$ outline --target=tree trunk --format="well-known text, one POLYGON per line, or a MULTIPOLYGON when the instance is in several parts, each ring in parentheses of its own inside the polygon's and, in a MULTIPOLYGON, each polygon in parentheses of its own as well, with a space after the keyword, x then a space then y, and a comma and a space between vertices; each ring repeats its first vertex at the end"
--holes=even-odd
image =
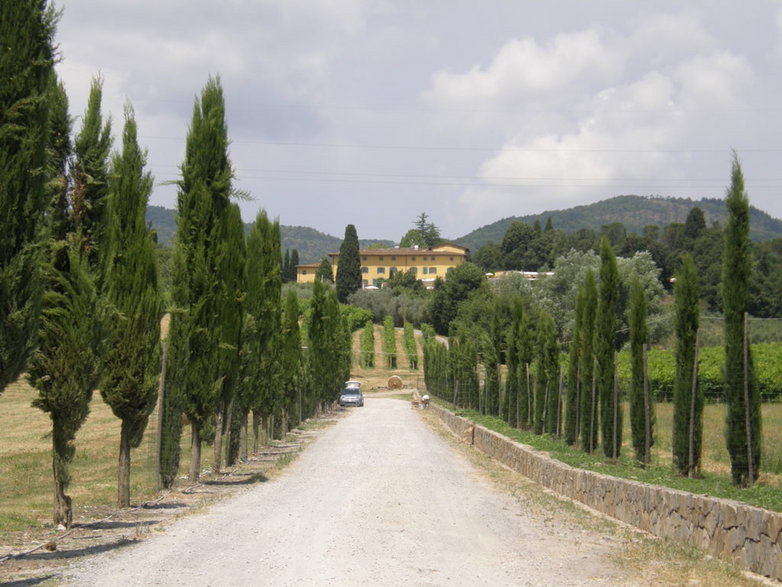
POLYGON ((698 348, 699 338, 699 330, 697 330, 694 345, 694 356, 692 373, 689 424, 688 437, 688 478, 696 478, 700 464, 696 462, 695 448, 696 432, 696 418, 698 375, 699 347, 698 348))
POLYGON ((119 508, 125 508, 130 507, 130 486, 131 458, 130 427, 129 423, 123 420, 121 426, 118 466, 118 501, 117 503, 119 508))
POLYGON ((249 416, 245 415, 241 423, 239 437, 239 458, 246 461, 248 458, 248 439, 247 422, 249 416))
POLYGON ((215 421, 215 429, 213 445, 213 470, 215 474, 219 474, 221 472, 222 464, 222 448, 224 412, 224 408, 221 401, 216 414, 215 421))
POLYGON ((650 395, 648 372, 648 345, 643 345, 643 386, 644 408, 645 441, 644 450, 644 466, 650 465, 651 459, 652 431, 652 417, 651 413, 652 405, 650 395))
POLYGON ((267 446, 270 442, 270 436, 271 432, 270 428, 272 424, 271 423, 271 415, 264 415, 262 419, 262 445, 267 446))
POLYGON ((189 481, 193 483, 198 482, 200 475, 201 441, 199 429, 193 421, 190 426, 192 431, 191 440, 191 460, 189 474, 189 481))
POLYGON ((288 434, 289 430, 289 417, 287 409, 284 409, 282 414, 281 429, 282 439, 288 434))
POLYGON ((260 433, 260 422, 261 418, 259 413, 255 410, 253 410, 252 417, 253 439, 252 454, 257 454, 259 449, 260 439, 259 435, 260 433))
POLYGON ((65 494, 68 476, 67 465, 59 451, 64 448, 66 443, 59 440, 60 435, 55 422, 53 433, 53 473, 54 481, 53 520, 55 525, 62 525, 70 529, 72 522, 72 502, 71 497, 65 494))
POLYGON ((225 425, 224 427, 227 439, 226 446, 226 464, 229 465, 235 464, 230 462, 229 463, 228 454, 230 451, 230 441, 233 419, 234 403, 232 399, 228 406, 225 425))

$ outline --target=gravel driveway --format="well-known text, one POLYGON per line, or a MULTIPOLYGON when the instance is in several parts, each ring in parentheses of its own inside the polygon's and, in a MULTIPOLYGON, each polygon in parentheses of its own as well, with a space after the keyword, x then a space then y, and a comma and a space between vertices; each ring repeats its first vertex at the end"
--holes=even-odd
POLYGON ((184 518, 160 533, 126 548, 89 559, 65 575, 75 585, 341 585, 450 585, 489 586, 512 585, 612 585, 633 583, 606 556, 615 546, 613 539, 558 521, 557 516, 533 514, 520 501, 497 490, 492 482, 422 420, 421 414, 402 401, 369 396, 364 408, 354 408, 310 445, 280 476, 209 508, 205 513, 184 518))

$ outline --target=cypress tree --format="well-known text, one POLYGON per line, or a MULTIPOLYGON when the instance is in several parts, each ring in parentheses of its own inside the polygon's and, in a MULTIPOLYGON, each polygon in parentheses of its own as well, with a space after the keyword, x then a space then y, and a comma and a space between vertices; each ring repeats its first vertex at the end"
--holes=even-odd
POLYGON ((301 371, 301 341, 299 321, 298 299, 295 290, 289 290, 285 301, 282 328, 282 337, 280 363, 280 385, 283 395, 282 411, 283 415, 283 434, 293 425, 302 421, 300 369, 301 371))
POLYGON ((519 345, 524 333, 522 329, 522 324, 524 312, 521 296, 515 296, 511 303, 511 325, 506 337, 506 357, 507 371, 505 389, 506 406, 504 411, 507 423, 511 426, 519 427, 520 375, 520 354, 519 345))
POLYGON ((595 340, 595 321, 597 305, 597 287, 594 272, 590 269, 586 274, 581 293, 583 309, 582 331, 580 336, 581 344, 581 349, 579 358, 581 386, 581 443, 583 451, 591 453, 598 447, 598 432, 599 404, 597 392, 594 350, 595 340))
POLYGON ((52 239, 50 243, 51 257, 45 268, 46 282, 38 347, 29 362, 28 381, 39 392, 32 404, 49 414, 52 423, 52 430, 54 489, 54 523, 70 527, 72 520, 72 500, 65 492, 70 484, 70 466, 75 455, 74 438, 89 413, 89 403, 100 376, 100 344, 103 338, 101 327, 102 320, 98 313, 98 298, 92 274, 80 248, 82 240, 72 233, 65 241, 52 239))
POLYGON ((748 303, 748 291, 751 274, 751 264, 749 234, 749 200, 745 191, 743 173, 737 156, 734 152, 732 166, 731 183, 726 200, 728 215, 725 227, 722 279, 723 307, 725 322, 725 391, 728 407, 726 434, 727 446, 731 461, 731 471, 733 483, 739 486, 751 486, 756 479, 760 463, 761 451, 760 437, 761 429, 761 416, 759 390, 755 383, 750 350, 746 335, 746 314, 748 303))
POLYGON ((316 280, 313 285, 313 293, 310 305, 310 319, 308 327, 311 375, 314 387, 314 392, 318 402, 319 410, 325 409, 325 399, 330 393, 331 376, 334 370, 333 365, 333 357, 329 327, 334 328, 334 324, 329 325, 328 320, 327 298, 329 290, 320 280, 316 280))
POLYGON ((556 426, 558 419, 558 375, 559 371, 557 342, 556 337, 556 326, 552 317, 548 312, 542 311, 538 319, 537 346, 538 344, 537 373, 535 387, 536 391, 534 404, 535 418, 535 425, 534 430, 537 434, 548 433, 554 435, 558 433, 556 426))
POLYGON ((281 262, 281 272, 282 282, 286 283, 290 281, 290 271, 291 267, 290 258, 290 250, 286 249, 281 262))
POLYGON ((338 264, 336 274, 336 289, 338 301, 342 303, 347 303, 348 296, 361 288, 362 280, 361 274, 360 251, 357 233, 354 225, 348 224, 346 227, 343 241, 340 247, 338 264))
POLYGON ((56 15, 44 0, 20 0, 0 3, 0 135, 0 392, 23 372, 27 359, 35 346, 43 291, 42 256, 40 232, 47 203, 47 148, 51 135, 48 128, 51 91, 55 85, 53 39, 56 15))
POLYGON ((674 283, 676 348, 675 353, 675 375, 673 391, 673 421, 672 454, 674 467, 682 475, 696 476, 699 472, 702 440, 702 426, 703 394, 697 383, 697 335, 699 323, 699 291, 695 266, 691 256, 685 252, 682 259, 682 266, 674 283))
POLYGON ((219 472, 222 467, 222 441, 224 433, 230 428, 233 401, 238 387, 238 376, 240 365, 240 350, 242 333, 243 303, 246 288, 245 277, 245 247, 244 226, 238 204, 231 202, 224 217, 222 246, 219 261, 221 295, 220 316, 222 338, 220 346, 220 365, 221 381, 216 413, 214 444, 214 471, 219 472))
POLYGON ((580 377, 582 366, 579 361, 584 333, 583 329, 584 315, 583 288, 579 288, 577 295, 574 326, 568 356, 567 386, 566 391, 564 439, 568 445, 574 445, 578 437, 580 411, 581 405, 581 381, 580 377))
POLYGON ((156 246, 151 231, 146 227, 145 213, 153 182, 151 175, 145 172, 146 156, 137 143, 137 130, 132 108, 126 106, 122 152, 114 156, 109 183, 107 211, 107 241, 104 289, 105 298, 118 315, 106 326, 109 332, 101 389, 103 399, 121 421, 118 472, 118 507, 130 507, 130 493, 131 448, 139 447, 150 415, 155 406, 160 368, 159 360, 161 303, 157 279, 156 246))
POLYGON ((288 277, 290 282, 296 282, 297 278, 297 267, 299 264, 299 254, 297 249, 293 249, 291 253, 290 260, 290 272, 288 277))
POLYGON ((645 366, 645 347, 647 339, 647 302, 645 293, 639 278, 636 274, 632 281, 628 314, 628 320, 630 331, 631 378, 630 399, 630 413, 632 444, 634 448, 636 459, 646 465, 650 461, 646 449, 652 445, 651 433, 653 417, 651 412, 652 404, 649 397, 645 366))
POLYGON ((368 321, 364 328, 361 339, 361 364, 362 368, 370 368, 374 367, 375 361, 375 353, 374 348, 375 344, 374 337, 374 324, 370 321, 368 321))
MULTIPOLYGON (((282 306, 281 291, 281 278, 277 261, 280 253, 280 229, 278 220, 270 221, 265 212, 261 211, 256 218, 260 239, 253 247, 258 258, 253 261, 253 266, 248 265, 247 271, 258 272, 253 278, 258 290, 253 293, 253 301, 250 310, 256 321, 258 342, 256 359, 257 367, 252 387, 254 391, 251 404, 253 415, 254 445, 257 451, 258 436, 257 431, 259 421, 263 422, 264 437, 267 441, 273 431, 272 420, 273 416, 281 412, 282 392, 279 385, 280 372, 279 368, 282 306)), ((250 255, 248 251, 248 263, 250 255)))
POLYGON ((622 437, 621 428, 622 411, 615 382, 617 314, 620 284, 615 256, 607 238, 602 237, 600 247, 601 267, 597 309, 595 321, 595 335, 594 352, 596 360, 596 373, 597 389, 600 405, 600 418, 602 442, 604 454, 611 459, 620 457, 622 437))
POLYGON ((316 279, 319 279, 327 283, 334 283, 334 279, 332 267, 328 257, 324 257, 321 262, 316 272, 316 279))
POLYGON ((231 192, 232 171, 228 155, 228 142, 223 94, 219 80, 210 77, 199 98, 195 100, 192 120, 186 142, 186 152, 178 193, 178 221, 174 260, 176 285, 173 292, 173 301, 176 311, 171 314, 170 380, 174 387, 170 394, 171 401, 178 401, 190 421, 192 444, 190 474, 191 482, 200 478, 201 440, 208 435, 221 390, 220 349, 222 338, 220 318, 221 313, 220 274, 219 259, 224 222, 231 192))

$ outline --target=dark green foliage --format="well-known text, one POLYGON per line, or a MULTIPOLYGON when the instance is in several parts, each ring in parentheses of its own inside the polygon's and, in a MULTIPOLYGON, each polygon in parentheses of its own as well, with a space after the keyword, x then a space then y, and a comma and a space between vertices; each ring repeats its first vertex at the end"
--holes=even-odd
POLYGON ((580 364, 581 350, 586 334, 584 330, 584 323, 585 319, 584 312, 583 293, 581 288, 577 296, 575 312, 575 321, 568 354, 568 361, 565 406, 564 440, 569 445, 573 445, 577 442, 581 413, 581 369, 585 367, 580 364))
POLYGON ((390 369, 396 369, 397 365, 396 339, 393 318, 390 316, 386 316, 383 322, 383 350, 385 357, 386 367, 390 369))
POLYGON ((628 314, 628 322, 630 330, 631 375, 631 383, 629 397, 632 444, 635 452, 636 459, 645 464, 649 464, 649 455, 646 447, 652 447, 653 401, 649 396, 645 360, 645 351, 648 333, 646 324, 647 318, 647 301, 643 286, 637 276, 632 281, 628 314))
POLYGON ((472 263, 467 262, 448 270, 445 281, 438 278, 435 283, 434 293, 432 298, 430 314, 434 328, 440 334, 448 334, 451 322, 456 318, 459 304, 468 298, 472 292, 487 286, 487 281, 485 275, 478 266, 472 263))
POLYGON ((442 242, 439 229, 434 223, 430 222, 426 212, 422 212, 416 219, 414 223, 415 228, 408 231, 401 239, 399 246, 405 248, 416 246, 426 249, 433 247, 442 242))
POLYGON ((322 408, 336 400, 347 375, 349 378, 349 353, 346 354, 345 334, 347 330, 340 318, 339 306, 334 290, 317 280, 314 284, 308 333, 309 333, 310 365, 312 380, 317 400, 322 408), (346 362, 348 366, 347 373, 345 368, 346 362))
MULTIPOLYGON (((190 473, 192 481, 200 475, 200 441, 208 435, 221 391, 221 304, 225 299, 221 292, 220 280, 221 276, 220 257, 225 230, 225 220, 231 192, 232 169, 228 157, 228 141, 222 89, 218 80, 210 79, 195 102, 192 120, 186 142, 186 152, 178 194, 178 221, 174 260, 174 287, 172 298, 176 311, 172 313, 170 368, 172 372, 171 383, 177 387, 165 391, 181 398, 182 407, 190 420, 193 437, 193 454, 190 473), (173 339, 185 335, 186 341, 173 339)), ((274 262, 279 268, 279 253, 274 262)))
POLYGON ((280 362, 280 387, 282 394, 282 409, 284 417, 291 425, 297 424, 310 414, 304 414, 302 408, 301 395, 303 387, 301 368, 301 339, 299 325, 299 314, 297 297, 295 290, 289 290, 285 299, 282 326, 282 332, 280 362))
POLYGON ((0 132, 0 392, 20 375, 35 344, 41 305, 42 287, 40 237, 39 233, 47 203, 47 148, 56 148, 48 128, 51 91, 55 88, 53 38, 56 16, 43 0, 20 0, 0 3, 0 132))
POLYGON ((50 241, 50 261, 45 267, 46 281, 38 347, 29 362, 28 379, 39 394, 33 405, 48 413, 52 422, 54 486, 54 523, 70 526, 72 519, 71 499, 65 493, 70 482, 69 467, 75 455, 74 438, 89 413, 89 403, 100 376, 100 354, 103 335, 101 328, 103 316, 99 309, 97 292, 88 262, 83 258, 78 237, 72 234, 67 241, 50 241))
POLYGON ((600 403, 601 438, 604 454, 610 458, 618 458, 621 450, 621 423, 622 411, 619 402, 618 389, 615 384, 617 327, 618 323, 617 312, 620 290, 620 284, 617 270, 616 259, 607 239, 603 237, 600 248, 601 266, 598 293, 598 301, 595 322, 595 331, 594 354, 596 362, 596 371, 597 391, 600 403))
POLYGON ((362 368, 373 368, 375 365, 375 356, 374 325, 372 321, 366 322, 366 324, 362 333, 361 340, 361 353, 360 364, 362 368))
POLYGON ((334 278, 332 266, 328 258, 324 257, 321 262, 316 272, 316 278, 328 283, 334 283, 334 278))
POLYGON ((760 399, 752 367, 751 353, 745 344, 746 316, 751 268, 749 241, 749 200, 744 188, 744 178, 738 158, 734 153, 731 177, 731 185, 726 198, 728 217, 725 228, 725 245, 723 257, 722 289, 725 324, 725 394, 728 405, 726 441, 731 461, 731 472, 734 484, 741 486, 752 485, 756 479, 761 457, 760 434, 761 420, 760 399))
POLYGON ((524 308, 521 296, 516 295, 512 300, 511 317, 511 323, 506 338, 505 345, 507 350, 505 356, 507 368, 505 391, 505 407, 503 411, 508 424, 515 427, 519 427, 519 418, 522 383, 521 375, 524 371, 521 359, 521 343, 525 335, 524 326, 524 308))
POLYGON ((450 372, 448 380, 450 387, 446 389, 446 396, 449 392, 453 397, 448 398, 455 406, 464 408, 475 409, 479 408, 478 348, 477 342, 464 332, 461 332, 449 338, 448 357, 450 372))
POLYGON ((595 345, 595 320, 597 308, 597 286, 594 274, 590 269, 586 274, 582 287, 579 293, 579 303, 582 307, 582 328, 580 336, 579 364, 580 368, 581 405, 580 432, 582 449, 586 452, 593 452, 598 446, 599 401, 597 393, 594 349, 595 345))
POLYGON ((699 295, 694 263, 690 255, 684 254, 682 267, 676 278, 674 289, 675 301, 675 325, 676 339, 675 362, 675 376, 673 390, 673 401, 674 405, 673 422, 672 453, 674 467, 682 475, 696 476, 700 471, 702 436, 703 391, 697 383, 697 355, 699 316, 699 295))
POLYGON ((152 176, 144 171, 146 159, 137 142, 137 132, 132 110, 126 107, 122 152, 114 157, 109 181, 104 275, 104 297, 117 315, 107 324, 108 336, 101 389, 102 397, 121 421, 119 497, 119 507, 128 507, 130 490, 130 448, 139 447, 150 414, 155 406, 160 369, 159 350, 161 306, 158 287, 155 243, 145 223, 145 209, 153 184, 152 176))
POLYGON ((110 121, 104 122, 101 112, 102 92, 102 80, 98 77, 92 81, 87 107, 82 119, 82 127, 74 142, 74 162, 72 170, 72 187, 71 204, 69 210, 74 225, 73 229, 79 229, 82 235, 84 248, 93 267, 98 267, 102 241, 105 237, 104 229, 105 225, 104 216, 108 193, 109 158, 112 142, 110 121))
POLYGON ((354 225, 348 224, 345 230, 344 239, 340 247, 338 264, 336 274, 336 291, 339 302, 346 303, 350 295, 361 288, 362 283, 360 253, 357 233, 354 225))
POLYGON ((553 319, 549 313, 544 311, 539 315, 537 328, 536 365, 537 376, 535 381, 534 418, 534 431, 538 434, 546 433, 558 436, 559 410, 559 353, 556 334, 556 327, 553 319))

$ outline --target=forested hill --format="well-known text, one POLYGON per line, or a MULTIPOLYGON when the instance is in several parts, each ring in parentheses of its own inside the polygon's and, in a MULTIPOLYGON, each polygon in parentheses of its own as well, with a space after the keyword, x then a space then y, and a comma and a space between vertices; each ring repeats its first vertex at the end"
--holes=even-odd
MULTIPOLYGON (((684 223, 690 210, 697 206, 703 211, 708 225, 716 221, 722 222, 726 215, 724 199, 712 199, 694 200, 683 198, 648 197, 629 195, 622 195, 591 204, 578 206, 566 210, 548 211, 540 214, 506 218, 475 230, 455 241, 474 252, 489 241, 500 244, 509 225, 517 220, 532 224, 537 220, 543 227, 550 217, 554 228, 569 232, 584 228, 599 231, 602 226, 618 222, 622 223, 628 232, 640 233, 645 225, 665 226, 674 223, 684 223)), ((782 237, 782 221, 774 218, 759 209, 751 207, 751 238, 757 242, 782 237)))
MULTIPOLYGON (((281 225, 281 251, 297 249, 300 263, 318 263, 326 254, 339 251, 342 239, 318 231, 308 227, 281 225)), ((148 224, 156 231, 158 240, 161 245, 170 246, 176 227, 176 211, 158 206, 148 206, 146 218, 148 224)), ((393 242, 386 240, 360 240, 359 244, 362 248, 377 244, 387 247, 393 246, 393 242)), ((245 228, 249 230, 250 225, 246 223, 245 228)))

